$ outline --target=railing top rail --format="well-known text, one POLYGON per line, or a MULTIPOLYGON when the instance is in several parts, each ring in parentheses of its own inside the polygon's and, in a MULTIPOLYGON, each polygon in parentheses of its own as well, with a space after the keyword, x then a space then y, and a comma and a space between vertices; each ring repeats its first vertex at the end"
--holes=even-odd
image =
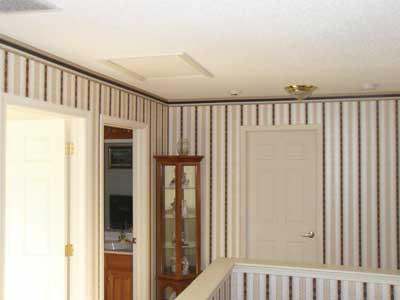
POLYGON ((235 259, 223 258, 219 258, 210 265, 191 283, 189 287, 184 290, 175 300, 203 300, 208 299, 226 277, 230 275, 234 266, 235 259))
POLYGON ((298 277, 317 278, 322 279, 341 280, 392 285, 400 285, 400 272, 398 271, 371 269, 356 267, 334 266, 329 265, 301 264, 255 260, 231 258, 221 258, 216 260, 202 273, 194 280, 192 284, 179 295, 175 300, 204 300, 209 298, 218 288, 221 283, 233 272, 254 273, 298 277))
POLYGON ((314 278, 336 280, 342 280, 359 282, 398 285, 400 284, 400 272, 392 270, 372 269, 357 267, 339 266, 316 264, 301 264, 253 260, 245 259, 234 259, 234 266, 233 271, 238 272, 258 274, 266 274, 286 276, 314 278))

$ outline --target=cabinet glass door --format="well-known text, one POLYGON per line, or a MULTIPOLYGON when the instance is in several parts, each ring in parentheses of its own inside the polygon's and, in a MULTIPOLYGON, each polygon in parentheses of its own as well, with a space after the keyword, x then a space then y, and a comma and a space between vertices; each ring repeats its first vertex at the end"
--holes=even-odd
POLYGON ((196 251, 197 247, 196 240, 196 226, 197 222, 196 217, 196 175, 197 167, 193 165, 184 165, 182 168, 182 194, 181 212, 182 218, 182 234, 181 238, 182 252, 182 275, 190 275, 196 273, 196 251))
POLYGON ((166 165, 162 167, 162 188, 161 195, 162 229, 163 233, 162 242, 163 253, 162 264, 162 273, 167 274, 176 274, 176 234, 175 230, 176 226, 176 169, 175 165, 166 165))

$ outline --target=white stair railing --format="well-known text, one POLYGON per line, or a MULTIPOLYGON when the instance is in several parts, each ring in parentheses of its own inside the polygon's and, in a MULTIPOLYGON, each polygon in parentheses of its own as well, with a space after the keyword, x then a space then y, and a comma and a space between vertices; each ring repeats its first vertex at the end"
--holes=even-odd
POLYGON ((366 299, 383 300, 400 300, 400 273, 396 272, 372 270, 367 270, 359 268, 336 267, 322 266, 281 265, 253 263, 249 261, 247 262, 237 262, 233 268, 232 273, 232 300, 273 300, 277 299, 288 300, 298 300, 302 299, 319 300, 334 300, 338 299, 345 300, 362 300, 366 299))
POLYGON ((383 300, 400 300, 400 273, 395 271, 370 270, 359 268, 337 267, 322 265, 304 265, 266 262, 241 259, 219 259, 214 262, 184 291, 178 296, 177 300, 282 300, 383 300))

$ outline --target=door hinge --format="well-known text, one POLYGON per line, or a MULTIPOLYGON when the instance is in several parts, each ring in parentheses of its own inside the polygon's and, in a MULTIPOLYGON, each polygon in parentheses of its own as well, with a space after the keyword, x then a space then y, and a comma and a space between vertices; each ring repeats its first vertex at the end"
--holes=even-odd
POLYGON ((65 154, 71 156, 69 155, 73 155, 75 152, 75 147, 74 143, 70 142, 67 142, 65 145, 65 154))
POLYGON ((74 244, 69 244, 65 245, 65 257, 72 257, 73 255, 74 250, 73 245, 74 244))

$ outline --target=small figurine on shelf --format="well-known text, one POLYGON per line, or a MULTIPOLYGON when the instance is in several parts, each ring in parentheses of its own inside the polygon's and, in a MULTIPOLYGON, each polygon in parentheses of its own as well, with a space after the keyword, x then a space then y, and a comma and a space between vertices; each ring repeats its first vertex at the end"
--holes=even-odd
MULTIPOLYGON (((188 216, 188 212, 187 201, 185 200, 182 201, 181 213, 183 218, 186 218, 188 216)), ((170 215, 175 216, 175 212, 176 202, 174 197, 174 201, 170 203, 170 209, 166 210, 172 214, 170 215)))
POLYGON ((168 300, 172 300, 176 299, 176 295, 177 296, 175 291, 173 291, 170 295, 168 299, 168 300))
POLYGON ((175 177, 173 177, 169 184, 169 187, 172 187, 170 188, 175 187, 176 181, 175 177))
POLYGON ((170 211, 171 209, 172 216, 175 216, 175 208, 176 204, 175 197, 173 202, 171 202, 170 207, 171 205, 170 211))
POLYGON ((175 256, 171 256, 170 259, 170 265, 171 273, 176 273, 176 258, 175 256))
MULTIPOLYGON (((185 241, 185 232, 183 231, 182 230, 181 237, 182 246, 186 246, 190 245, 185 241)), ((175 232, 173 232, 172 237, 172 243, 176 243, 176 239, 175 232)))
POLYGON ((185 240, 185 232, 183 231, 182 230, 181 237, 182 246, 188 246, 189 245, 185 240))
MULTIPOLYGON (((190 264, 188 259, 185 255, 182 259, 181 263, 182 267, 182 273, 183 275, 187 275, 189 274, 189 270, 190 264)), ((170 259, 170 267, 171 273, 176 273, 176 258, 175 256, 171 256, 170 259)))
POLYGON ((186 177, 186 173, 184 171, 182 178, 182 187, 188 187, 189 185, 190 180, 186 177))
POLYGON ((189 273, 189 268, 190 264, 188 259, 185 255, 182 259, 182 274, 184 275, 188 275, 189 273))
POLYGON ((182 217, 185 218, 189 215, 188 214, 187 202, 188 201, 184 200, 182 202, 182 217))
POLYGON ((165 209, 164 212, 164 218, 174 218, 175 216, 175 197, 173 202, 172 200, 171 204, 170 202, 170 207, 165 209))

